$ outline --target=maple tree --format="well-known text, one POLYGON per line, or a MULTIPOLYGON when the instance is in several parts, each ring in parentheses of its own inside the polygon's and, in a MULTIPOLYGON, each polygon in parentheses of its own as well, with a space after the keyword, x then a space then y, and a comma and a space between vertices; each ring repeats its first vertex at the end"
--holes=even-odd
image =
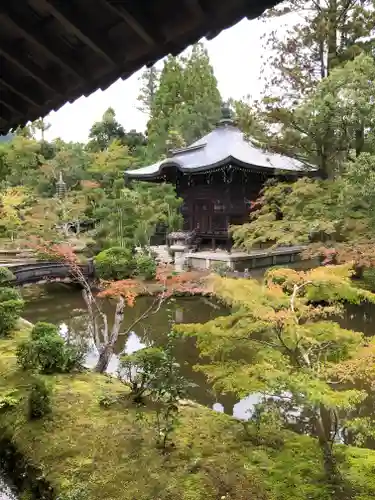
POLYGON ((136 299, 139 295, 150 294, 140 279, 129 279, 114 281, 100 281, 101 290, 95 294, 92 285, 85 276, 72 246, 68 244, 47 242, 35 239, 30 245, 38 254, 63 263, 68 267, 71 277, 82 286, 82 292, 87 310, 89 322, 89 332, 99 353, 99 357, 95 370, 101 373, 105 372, 113 355, 116 342, 120 334, 128 336, 139 322, 145 319, 151 314, 157 313, 164 302, 174 295, 204 293, 204 283, 196 279, 196 273, 188 273, 174 274, 168 267, 162 266, 157 269, 156 280, 159 286, 153 294, 154 298, 150 305, 125 331, 121 331, 126 308, 133 307, 136 299), (116 304, 113 318, 111 323, 107 313, 105 313, 100 299, 107 299, 114 300, 116 304))
POLYGON ((374 341, 366 338, 360 333, 343 328, 333 318, 342 313, 344 301, 358 304, 364 301, 375 303, 375 294, 357 288, 351 281, 352 268, 348 265, 320 267, 312 270, 299 272, 291 269, 272 269, 267 272, 263 284, 254 280, 214 278, 214 295, 232 307, 232 315, 217 318, 205 324, 179 325, 175 327, 178 332, 196 337, 202 359, 209 359, 210 363, 196 367, 206 374, 216 389, 225 392, 234 392, 240 399, 256 392, 261 394, 263 407, 269 409, 277 402, 288 403, 288 411, 279 411, 278 416, 287 425, 294 413, 310 415, 310 430, 317 436, 323 451, 326 471, 330 477, 337 477, 333 446, 341 432, 350 426, 353 415, 357 416, 356 409, 363 404, 375 383, 374 370, 368 363, 374 359, 374 341), (358 389, 343 382, 352 382, 364 378, 367 384, 360 384, 358 389))

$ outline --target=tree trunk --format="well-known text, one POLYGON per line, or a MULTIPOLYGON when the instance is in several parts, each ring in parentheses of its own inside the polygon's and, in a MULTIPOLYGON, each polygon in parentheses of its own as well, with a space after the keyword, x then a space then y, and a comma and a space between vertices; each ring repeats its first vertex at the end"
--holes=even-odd
POLYGON ((357 157, 362 153, 364 146, 365 139, 364 134, 364 127, 363 122, 358 128, 355 133, 355 143, 356 155, 357 157))
POLYGON ((329 4, 328 15, 328 22, 327 45, 327 76, 329 76, 331 71, 335 65, 337 56, 337 43, 338 15, 337 0, 330 0, 329 4))
POLYGON ((99 358, 96 366, 95 371, 100 373, 104 373, 107 369, 112 357, 114 350, 115 344, 118 338, 121 325, 123 321, 124 316, 125 302, 124 298, 120 296, 117 303, 116 308, 114 322, 111 334, 108 342, 104 345, 100 351, 99 358))
POLYGON ((353 500, 354 494, 352 487, 348 484, 342 476, 338 468, 336 458, 333 449, 335 432, 333 432, 333 423, 332 412, 322 405, 321 404, 316 416, 316 430, 320 447, 323 455, 323 464, 327 482, 331 486, 332 496, 333 499, 348 500, 353 500))

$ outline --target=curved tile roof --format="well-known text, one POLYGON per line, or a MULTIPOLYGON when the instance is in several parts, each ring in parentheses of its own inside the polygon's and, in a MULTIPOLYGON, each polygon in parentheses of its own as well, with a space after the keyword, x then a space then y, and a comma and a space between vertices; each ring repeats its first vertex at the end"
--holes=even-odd
POLYGON ((197 141, 187 148, 176 151, 168 158, 152 165, 135 170, 126 171, 125 175, 130 179, 155 179, 163 175, 163 170, 169 167, 174 167, 184 173, 196 173, 220 167, 230 163, 251 169, 267 171, 274 173, 285 171, 297 173, 301 173, 307 170, 307 165, 296 159, 267 151, 253 145, 250 141, 246 140, 241 130, 232 124, 225 123, 220 125, 210 133, 197 141))

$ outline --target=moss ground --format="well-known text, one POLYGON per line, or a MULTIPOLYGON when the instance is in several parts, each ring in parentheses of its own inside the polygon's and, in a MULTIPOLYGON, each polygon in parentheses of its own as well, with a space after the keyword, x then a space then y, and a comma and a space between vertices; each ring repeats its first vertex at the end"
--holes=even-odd
MULTIPOLYGON (((28 422, 26 418, 26 396, 31 379, 30 374, 20 371, 16 365, 15 350, 17 342, 28 334, 26 329, 16 334, 13 339, 0 340, 0 395, 16 388, 22 400, 16 409, 0 414, 0 433, 7 433, 21 453, 36 466, 59 494, 66 494, 82 489, 86 495, 73 497, 82 500, 277 500, 327 500, 331 498, 323 475, 320 452, 314 439, 289 432, 258 434, 245 440, 239 423, 229 417, 201 408, 185 405, 181 412, 181 422, 174 437, 176 448, 164 455, 155 445, 154 416, 151 409, 138 410, 132 406, 121 383, 104 376, 91 373, 46 377, 53 390, 53 412, 50 418, 40 421, 28 422), (99 399, 103 394, 123 396, 120 402, 107 408, 99 406, 99 399)), ((345 475, 357 489, 356 500, 369 500, 375 498, 375 452, 353 448, 342 448, 342 468, 345 475)))

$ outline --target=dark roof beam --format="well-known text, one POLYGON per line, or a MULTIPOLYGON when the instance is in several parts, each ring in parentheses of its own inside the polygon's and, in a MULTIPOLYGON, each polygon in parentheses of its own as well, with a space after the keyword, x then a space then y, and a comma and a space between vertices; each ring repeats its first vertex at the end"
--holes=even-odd
POLYGON ((73 33, 82 41, 98 54, 102 56, 111 66, 116 66, 116 59, 112 56, 113 50, 105 40, 104 36, 100 36, 95 30, 92 30, 87 22, 82 15, 75 11, 69 2, 56 0, 44 0, 50 13, 65 27, 73 33))
POLYGON ((141 10, 136 6, 135 2, 112 0, 101 0, 104 5, 128 24, 148 45, 153 46, 163 43, 163 37, 155 28, 141 10))
POLYGON ((8 107, 4 107, 6 106, 0 101, 0 120, 2 120, 6 122, 8 122, 14 118, 14 113, 11 113, 11 112, 8 107))
MULTIPOLYGON (((31 60, 25 57, 25 51, 17 47, 17 44, 6 44, 0 40, 0 53, 9 61, 21 69, 21 71, 25 73, 40 83, 53 92, 61 94, 62 92, 62 87, 51 75, 51 74, 44 71, 31 60)), ((4 73, 3 69, 2 73, 4 73)))
POLYGON ((76 76, 80 80, 85 80, 85 75, 82 69, 82 65, 73 59, 67 56, 65 52, 56 46, 57 42, 56 38, 53 39, 40 29, 38 29, 30 25, 30 19, 26 15, 18 13, 14 11, 10 12, 9 7, 9 2, 6 2, 7 8, 0 4, 0 15, 9 19, 23 35, 28 40, 36 45, 45 52, 48 57, 56 62, 57 64, 76 76))
POLYGON ((8 89, 23 99, 27 102, 36 107, 41 106, 45 103, 45 99, 40 94, 36 88, 34 88, 30 81, 24 86, 20 85, 19 79, 17 82, 9 80, 9 75, 5 76, 4 74, 0 74, 0 84, 8 89))
POLYGON ((13 115, 15 114, 20 116, 23 114, 18 110, 16 109, 7 102, 5 100, 4 101, 0 95, 0 104, 1 104, 6 107, 9 111, 11 111, 13 115))
POLYGON ((22 100, 14 94, 7 90, 5 91, 0 86, 0 101, 11 110, 22 115, 23 114, 27 113, 28 109, 28 108, 22 100))

